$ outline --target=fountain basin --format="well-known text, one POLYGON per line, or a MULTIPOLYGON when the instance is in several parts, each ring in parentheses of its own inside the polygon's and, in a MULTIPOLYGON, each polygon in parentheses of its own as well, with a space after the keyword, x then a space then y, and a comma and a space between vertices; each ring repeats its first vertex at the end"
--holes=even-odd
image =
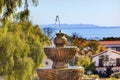
POLYGON ((38 76, 40 79, 41 80, 81 80, 84 73, 84 68, 67 68, 63 69, 65 68, 61 69, 47 69, 43 68, 45 69, 40 68, 38 69, 37 70, 38 76))
POLYGON ((69 62, 67 61, 74 57, 77 51, 77 47, 63 47, 65 48, 61 47, 48 47, 44 48, 44 49, 46 56, 54 62, 69 62))
POLYGON ((67 64, 70 59, 71 59, 76 55, 77 51, 77 47, 73 46, 71 47, 48 47, 44 48, 45 53, 47 57, 53 61, 52 69, 53 68, 54 69, 63 68, 67 68, 68 66, 68 64, 67 64))

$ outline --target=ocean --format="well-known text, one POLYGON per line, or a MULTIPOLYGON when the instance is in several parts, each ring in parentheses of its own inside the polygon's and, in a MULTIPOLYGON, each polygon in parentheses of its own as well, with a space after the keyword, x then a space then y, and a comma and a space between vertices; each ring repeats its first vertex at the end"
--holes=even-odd
MULTIPOLYGON (((61 28, 61 31, 66 34, 71 36, 71 35, 75 33, 79 35, 81 37, 83 37, 89 39, 101 39, 105 37, 120 37, 120 27, 88 27, 82 28, 84 27, 80 28, 61 28)), ((55 36, 56 33, 59 32, 60 29, 54 29, 53 37, 54 36, 55 36)))

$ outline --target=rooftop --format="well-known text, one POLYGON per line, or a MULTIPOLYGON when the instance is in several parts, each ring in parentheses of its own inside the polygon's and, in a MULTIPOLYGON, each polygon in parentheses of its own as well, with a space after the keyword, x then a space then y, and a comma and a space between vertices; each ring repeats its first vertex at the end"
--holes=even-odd
POLYGON ((115 53, 120 55, 120 52, 115 50, 109 49, 107 49, 107 51, 102 52, 98 54, 93 55, 92 58, 103 54, 110 51, 110 52, 115 53))
POLYGON ((100 41, 98 42, 102 45, 120 45, 120 41, 100 41))

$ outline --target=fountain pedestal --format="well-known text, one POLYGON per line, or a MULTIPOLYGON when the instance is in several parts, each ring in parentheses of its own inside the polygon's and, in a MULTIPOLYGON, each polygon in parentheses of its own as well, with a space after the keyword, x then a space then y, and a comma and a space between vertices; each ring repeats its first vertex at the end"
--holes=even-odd
POLYGON ((58 33, 57 34, 56 33, 57 37, 55 37, 54 41, 55 47, 48 47, 44 48, 45 53, 47 57, 53 61, 52 68, 52 69, 45 68, 41 68, 37 69, 38 77, 39 75, 40 80, 81 80, 82 77, 84 73, 84 68, 78 67, 69 67, 68 65, 68 61, 74 57, 76 55, 77 51, 77 47, 73 46, 66 46, 67 42, 67 40, 64 35, 64 33, 60 33, 62 32, 58 33))
POLYGON ((52 68, 55 69, 63 68, 67 68, 68 66, 68 64, 64 62, 53 62, 52 68))

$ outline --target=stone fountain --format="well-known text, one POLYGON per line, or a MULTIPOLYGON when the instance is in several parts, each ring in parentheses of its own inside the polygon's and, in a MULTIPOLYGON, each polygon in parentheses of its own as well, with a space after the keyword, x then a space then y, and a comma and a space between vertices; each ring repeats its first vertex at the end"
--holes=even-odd
POLYGON ((60 32, 58 33, 57 33, 55 38, 54 41, 55 47, 48 47, 44 48, 45 53, 47 57, 53 61, 52 67, 50 68, 38 68, 37 70, 38 76, 40 79, 41 80, 81 80, 84 73, 84 68, 81 67, 69 66, 68 61, 74 57, 76 55, 77 51, 77 47, 75 46, 66 46, 67 42, 68 42, 66 38, 65 37, 64 33, 60 32))

